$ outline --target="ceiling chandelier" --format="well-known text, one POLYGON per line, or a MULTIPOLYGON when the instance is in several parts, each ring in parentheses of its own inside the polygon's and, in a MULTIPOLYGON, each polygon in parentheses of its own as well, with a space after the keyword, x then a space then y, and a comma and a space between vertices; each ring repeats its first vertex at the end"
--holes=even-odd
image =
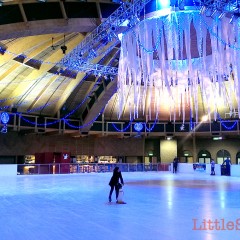
POLYGON ((172 11, 164 15, 145 19, 124 35, 121 40, 121 55, 119 60, 118 79, 118 92, 119 108, 118 117, 120 118, 124 112, 125 106, 129 107, 131 118, 137 119, 140 113, 148 117, 148 119, 155 119, 156 115, 160 117, 163 109, 169 111, 169 119, 174 121, 179 118, 184 122, 186 118, 190 119, 195 118, 197 122, 199 118, 199 104, 205 105, 205 114, 208 114, 209 119, 217 119, 219 113, 218 109, 226 107, 232 111, 235 107, 239 112, 240 104, 240 63, 240 24, 239 20, 229 25, 229 18, 207 17, 202 15, 199 10, 172 11), (199 101, 199 96, 201 96, 201 104, 199 101))

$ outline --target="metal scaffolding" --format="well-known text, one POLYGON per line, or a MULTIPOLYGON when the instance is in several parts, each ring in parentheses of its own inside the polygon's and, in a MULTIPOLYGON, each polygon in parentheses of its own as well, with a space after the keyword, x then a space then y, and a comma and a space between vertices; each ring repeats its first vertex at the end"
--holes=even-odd
POLYGON ((141 12, 144 8, 147 3, 152 0, 134 0, 136 1, 123 2, 118 9, 114 12, 101 24, 89 34, 70 52, 60 61, 57 65, 61 67, 76 71, 87 71, 92 70, 98 73, 103 74, 107 74, 106 71, 107 71, 109 75, 117 75, 117 67, 104 66, 97 64, 89 63, 94 59, 100 56, 104 56, 110 51, 105 48, 111 49, 121 42, 118 37, 118 33, 126 32, 137 24, 141 12), (123 26, 126 22, 127 26, 123 26))

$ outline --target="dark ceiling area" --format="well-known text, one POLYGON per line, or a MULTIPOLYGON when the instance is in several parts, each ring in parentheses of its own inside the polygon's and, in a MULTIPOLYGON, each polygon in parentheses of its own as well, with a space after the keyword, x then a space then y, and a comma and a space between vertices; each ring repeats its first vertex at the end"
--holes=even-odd
MULTIPOLYGON (((17 2, 12 1, 4 3, 2 7, 0 7, 0 25, 9 24, 27 21, 34 21, 54 19, 61 19, 65 17, 69 18, 99 18, 98 8, 96 2, 86 2, 76 1, 72 2, 68 1, 52 1, 40 2, 34 1, 30 2, 28 1, 24 2, 24 0, 21 5, 17 2)), ((105 2, 101 3, 100 1, 99 5, 100 9, 100 13, 103 18, 106 18, 119 7, 119 4, 107 3, 105 2)))

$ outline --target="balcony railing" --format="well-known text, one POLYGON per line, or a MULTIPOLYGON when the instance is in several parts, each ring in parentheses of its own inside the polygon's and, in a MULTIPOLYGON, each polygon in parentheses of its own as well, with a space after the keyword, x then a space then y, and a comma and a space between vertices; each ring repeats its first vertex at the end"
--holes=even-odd
MULTIPOLYGON (((185 133, 190 132, 211 134, 214 133, 224 133, 229 132, 238 134, 240 131, 240 122, 238 116, 237 118, 238 112, 237 111, 230 113, 226 113, 226 117, 234 117, 232 118, 220 119, 217 121, 202 122, 198 122, 198 123, 193 120, 192 122, 185 122, 183 123, 179 121, 177 122, 153 122, 143 123, 143 128, 139 133, 134 127, 137 122, 130 122, 132 123, 121 121, 114 122, 110 121, 96 121, 93 123, 89 133, 96 134, 100 133, 105 134, 116 134, 116 133, 128 136, 137 135, 143 135, 147 136, 149 134, 159 136, 160 134, 165 135, 169 133, 185 133)), ((41 118, 38 116, 29 115, 25 114, 19 114, 11 113, 10 121, 7 125, 7 128, 12 131, 21 132, 25 134, 30 134, 34 133, 38 134, 43 133, 53 133, 57 134, 70 133, 80 133, 79 128, 81 124, 80 120, 73 120, 69 119, 67 122, 62 119, 46 117, 41 118)), ((0 121, 0 130, 4 125, 0 121)))

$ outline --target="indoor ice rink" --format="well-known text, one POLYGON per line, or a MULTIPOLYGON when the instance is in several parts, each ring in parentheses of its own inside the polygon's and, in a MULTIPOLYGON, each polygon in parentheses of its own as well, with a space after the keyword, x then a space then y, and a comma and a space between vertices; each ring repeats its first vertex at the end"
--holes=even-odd
POLYGON ((122 172, 125 183, 123 199, 127 204, 108 203, 108 194, 110 189, 108 183, 112 173, 92 173, 49 175, 19 175, 15 177, 1 177, 0 186, 0 210, 1 240, 51 240, 55 239, 62 240, 158 240, 213 240, 240 239, 240 216, 239 212, 240 204, 240 177, 212 176, 199 172, 191 174, 164 172, 122 172))

